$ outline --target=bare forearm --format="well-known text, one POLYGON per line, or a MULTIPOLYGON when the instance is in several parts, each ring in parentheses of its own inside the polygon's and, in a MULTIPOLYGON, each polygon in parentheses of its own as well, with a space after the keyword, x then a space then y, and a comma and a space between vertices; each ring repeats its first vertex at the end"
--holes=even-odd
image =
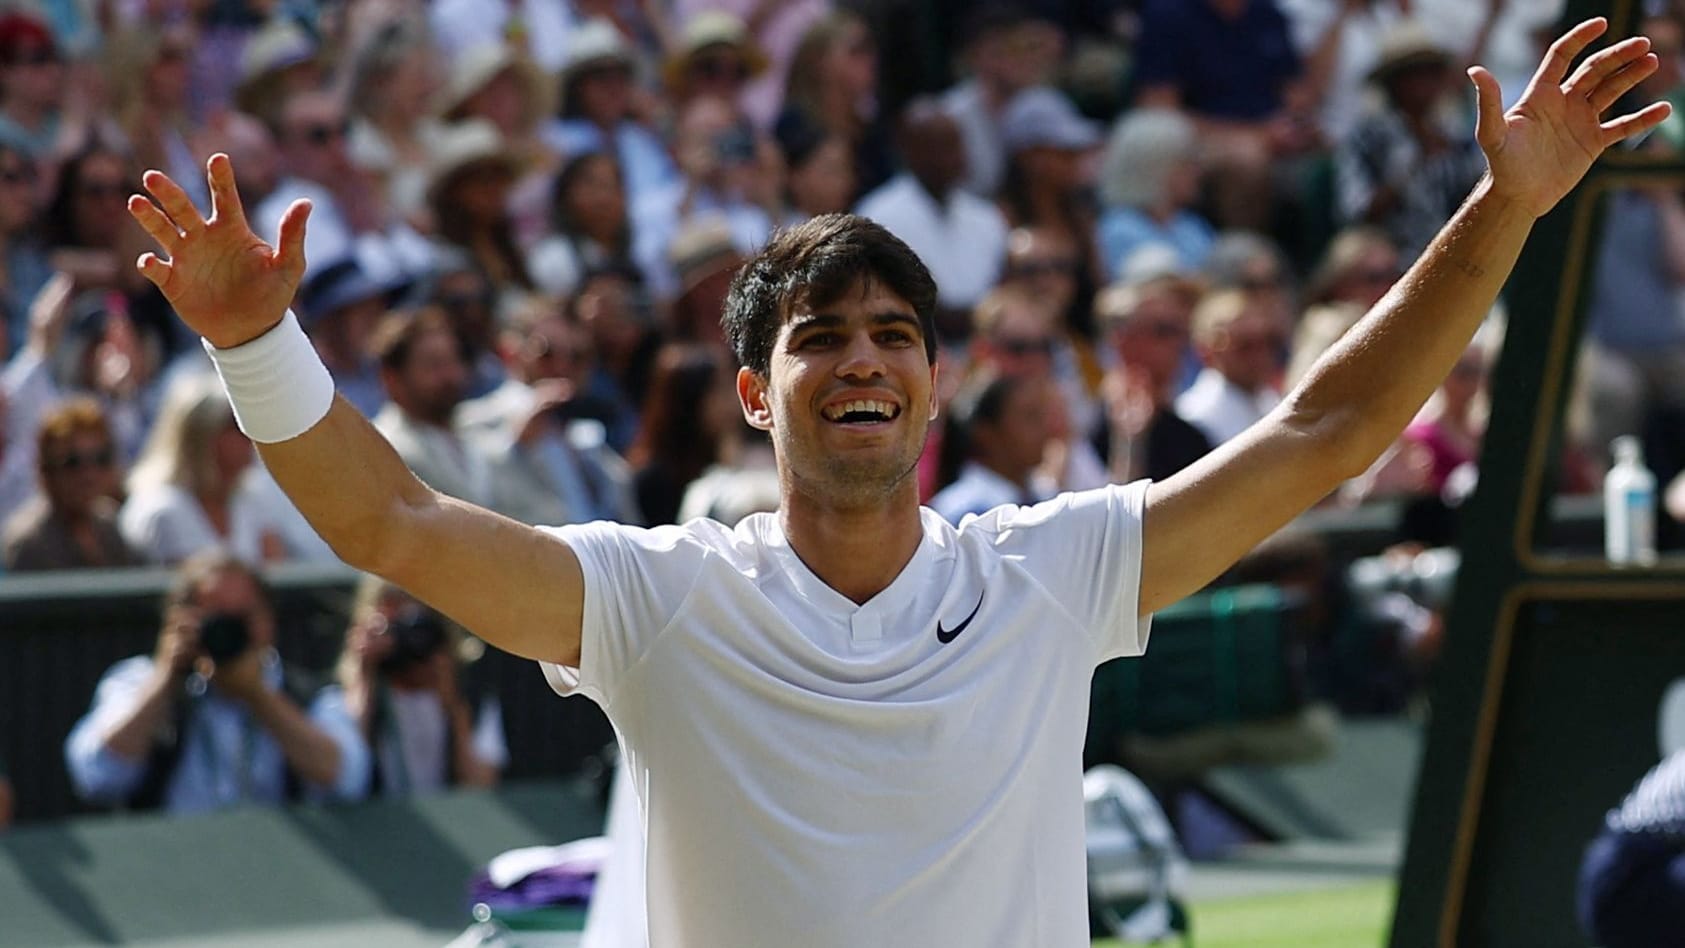
POLYGON ((130 715, 116 726, 106 737, 105 746, 108 751, 129 760, 144 760, 150 752, 154 741, 165 722, 173 705, 176 680, 162 671, 149 681, 141 701, 130 715))
POLYGON ((278 692, 263 690, 249 701, 249 706, 260 724, 276 739, 292 769, 307 781, 320 785, 331 785, 337 780, 341 763, 339 747, 330 736, 318 727, 299 709, 278 692))
POLYGON ((291 440, 257 446, 265 465, 307 521, 346 563, 378 573, 381 561, 392 554, 386 543, 395 511, 431 500, 431 491, 414 476, 384 437, 344 399, 337 396, 327 416, 305 433, 291 440))
POLYGON ((1297 423, 1334 442, 1347 473, 1364 471, 1388 447, 1450 371, 1487 314, 1529 235, 1534 219, 1530 213, 1491 193, 1484 178, 1464 205, 1399 283, 1348 333, 1316 363, 1283 407, 1297 423))

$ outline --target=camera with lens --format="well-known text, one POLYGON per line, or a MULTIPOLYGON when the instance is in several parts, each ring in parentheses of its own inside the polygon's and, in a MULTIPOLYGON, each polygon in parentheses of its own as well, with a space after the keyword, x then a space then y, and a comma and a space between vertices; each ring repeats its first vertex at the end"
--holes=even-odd
POLYGON ((213 662, 221 664, 242 654, 249 646, 250 636, 246 618, 242 615, 231 613, 212 613, 201 622, 199 634, 201 647, 213 662))
POLYGON ((447 634, 443 622, 437 614, 425 609, 411 609, 390 620, 385 631, 393 640, 391 651, 380 661, 381 672, 390 673, 407 669, 431 659, 446 644, 447 634))

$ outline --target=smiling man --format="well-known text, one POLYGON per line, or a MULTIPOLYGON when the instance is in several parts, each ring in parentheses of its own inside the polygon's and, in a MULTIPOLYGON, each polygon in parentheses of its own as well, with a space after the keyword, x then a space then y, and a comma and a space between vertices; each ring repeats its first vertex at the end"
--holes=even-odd
POLYGON ((1478 136, 1492 170, 1423 258, 1282 404, 1249 430, 1169 480, 1066 494, 1031 507, 1004 506, 954 527, 919 505, 913 469, 935 410, 935 284, 903 243, 861 217, 824 216, 780 235, 737 276, 724 322, 742 364, 737 387, 746 420, 770 433, 778 457, 782 507, 729 529, 707 520, 649 530, 602 524, 531 529, 425 488, 333 386, 287 309, 301 273, 306 204, 288 210, 273 249, 248 229, 225 156, 208 165, 216 210, 207 222, 170 179, 153 171, 129 207, 169 256, 145 255, 139 264, 210 347, 240 420, 277 480, 343 560, 394 581, 496 645, 539 661, 554 688, 598 701, 621 734, 645 816, 650 941, 661 946, 955 945, 1074 948, 1087 943, 1081 759, 1090 675, 1099 662, 1145 649, 1149 614, 1200 587, 1387 447, 1464 351, 1536 220, 1570 189, 1604 148, 1663 120, 1665 104, 1605 123, 1599 115, 1657 66, 1645 39, 1626 40, 1569 67, 1606 25, 1595 19, 1559 39, 1521 102, 1506 114, 1490 73, 1472 72, 1481 101, 1478 136))

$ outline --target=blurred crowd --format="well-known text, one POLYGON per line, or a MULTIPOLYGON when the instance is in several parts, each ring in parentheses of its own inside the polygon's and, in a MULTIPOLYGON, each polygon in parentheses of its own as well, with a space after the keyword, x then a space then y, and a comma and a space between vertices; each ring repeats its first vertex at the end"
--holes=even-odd
MULTIPOLYGON (((144 168, 165 170, 205 208, 204 158, 229 153, 253 227, 267 238, 293 200, 313 201, 297 314, 345 397, 368 415, 427 484, 528 522, 735 520, 778 503, 769 444, 742 422, 718 317, 735 269, 780 226, 849 210, 880 221, 922 255, 938 283, 943 412, 918 473, 923 497, 948 518, 1120 480, 1168 477, 1257 421, 1398 279, 1483 172, 1463 67, 1487 64, 1514 101, 1559 23, 1562 0, 987 0, 10 0, 0 8, 0 563, 4 572, 198 562, 154 657, 110 673, 66 753, 79 787, 93 799, 146 792, 191 808, 250 786, 142 787, 144 747, 122 743, 171 713, 148 687, 200 674, 207 615, 225 611, 252 641, 266 638, 256 566, 333 557, 267 475, 237 426, 203 352, 132 264, 148 242, 124 210, 144 168)), ((1610 193, 1557 489, 1596 491, 1612 437, 1643 434, 1665 486, 1685 458, 1685 190, 1662 181, 1610 193)), ((217 733, 234 752, 262 752, 271 796, 285 770, 324 794, 355 795, 399 774, 494 780, 499 743, 472 701, 448 693, 431 712, 404 711, 453 750, 382 768, 354 738, 398 711, 346 672, 337 696, 295 703, 251 738, 251 704, 217 733)), ((1506 319, 1499 311, 1387 456, 1328 503, 1406 496, 1449 510, 1471 488, 1485 420, 1485 383, 1506 319)), ((1684 101, 1681 10, 1653 2, 1643 23, 1663 67, 1633 95, 1684 101)), ((243 669, 236 691, 286 693, 279 664, 243 669)), ((1432 546, 1452 539, 1443 509, 1405 537, 1432 546)), ((1678 113, 1640 149, 1685 148, 1678 113)), ((391 644, 353 627, 346 654, 367 657, 391 644)), ((415 608, 368 594, 382 629, 415 608)), ((1674 517, 1685 519, 1684 479, 1669 494, 1674 517)))

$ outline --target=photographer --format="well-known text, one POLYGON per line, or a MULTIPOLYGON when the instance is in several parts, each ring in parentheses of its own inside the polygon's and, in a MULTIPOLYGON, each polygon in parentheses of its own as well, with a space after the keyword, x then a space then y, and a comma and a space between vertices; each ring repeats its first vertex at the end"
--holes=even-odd
POLYGON ((139 809, 160 806, 172 813, 203 812, 248 802, 277 803, 296 798, 306 787, 312 798, 354 799, 364 793, 370 768, 367 753, 354 731, 298 693, 298 676, 284 669, 275 649, 275 618, 262 583, 250 567, 224 551, 210 551, 185 560, 165 604, 164 623, 153 655, 128 658, 111 667, 99 681, 92 706, 66 738, 65 755, 72 784, 85 801, 139 809))
POLYGON ((491 696, 477 702, 463 691, 455 649, 459 638, 446 619, 396 587, 370 575, 361 583, 337 671, 338 684, 326 686, 316 706, 322 714, 340 721, 338 728, 356 730, 373 750, 370 792, 391 796, 433 791, 449 786, 495 786, 507 757, 498 705, 491 696))

